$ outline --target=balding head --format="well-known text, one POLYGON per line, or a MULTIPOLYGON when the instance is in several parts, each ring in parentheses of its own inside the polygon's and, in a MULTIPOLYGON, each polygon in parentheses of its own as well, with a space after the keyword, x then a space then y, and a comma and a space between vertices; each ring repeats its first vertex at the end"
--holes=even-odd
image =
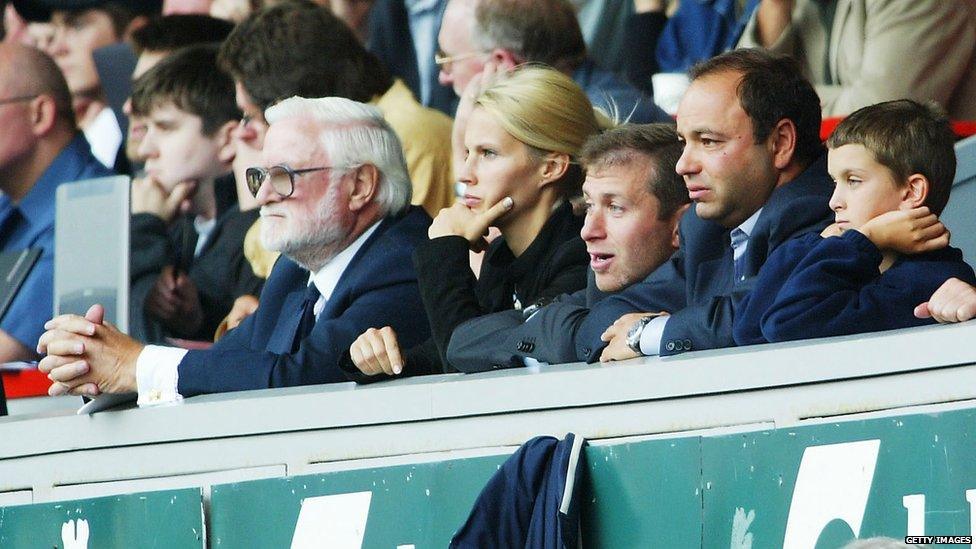
POLYGON ((48 96, 55 106, 58 125, 69 128, 73 131, 75 123, 71 100, 71 96, 64 78, 59 68, 48 55, 35 48, 15 43, 1 43, 0 48, 0 100, 13 97, 34 96, 48 96))

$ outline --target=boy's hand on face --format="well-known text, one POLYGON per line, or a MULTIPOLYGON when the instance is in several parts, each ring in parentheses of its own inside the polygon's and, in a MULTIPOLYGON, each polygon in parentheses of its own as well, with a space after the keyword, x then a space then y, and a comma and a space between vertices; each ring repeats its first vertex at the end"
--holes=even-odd
POLYGON ((179 213, 184 213, 189 210, 190 199, 196 188, 196 183, 191 181, 179 182, 169 193, 160 182, 149 177, 133 180, 131 192, 132 214, 145 213, 157 216, 167 223, 171 222, 179 213))
POLYGON ((948 246, 950 237, 949 231, 927 207, 923 206, 909 210, 897 210, 884 213, 872 219, 857 229, 876 245, 881 251, 892 251, 903 254, 915 254, 937 250, 948 246))
POLYGON ((842 225, 837 223, 833 223, 825 228, 821 233, 821 237, 825 238, 842 235, 845 229, 842 225))

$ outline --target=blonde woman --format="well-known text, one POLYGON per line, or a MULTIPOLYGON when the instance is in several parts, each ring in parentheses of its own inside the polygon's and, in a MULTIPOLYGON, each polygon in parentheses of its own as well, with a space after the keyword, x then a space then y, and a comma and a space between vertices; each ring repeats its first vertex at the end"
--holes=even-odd
POLYGON ((429 240, 415 251, 414 260, 424 304, 431 327, 432 338, 414 349, 401 350, 392 328, 371 329, 360 336, 350 348, 350 359, 341 365, 351 378, 362 381, 400 374, 413 375, 456 371, 443 359, 454 328, 469 318, 512 308, 518 309, 585 287, 588 256, 579 234, 583 219, 573 214, 571 199, 579 195, 584 175, 574 158, 586 139, 608 124, 593 109, 584 92, 566 75, 545 66, 524 66, 498 76, 490 66, 482 79, 474 80, 459 109, 460 119, 465 120, 462 162, 454 168, 465 188, 459 202, 439 212, 429 230, 429 240), (488 248, 477 279, 468 266, 469 251, 488 248), (497 227, 501 236, 488 245, 483 238, 489 227, 497 227))

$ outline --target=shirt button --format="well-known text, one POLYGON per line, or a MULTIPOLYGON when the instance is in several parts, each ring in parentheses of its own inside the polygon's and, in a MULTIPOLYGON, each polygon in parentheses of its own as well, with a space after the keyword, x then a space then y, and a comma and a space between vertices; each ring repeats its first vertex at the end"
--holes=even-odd
POLYGON ((688 351, 692 350, 692 343, 690 339, 686 339, 683 341, 684 349, 688 351))
POLYGON ((668 341, 665 346, 666 350, 670 352, 675 350, 675 342, 673 341, 668 341))

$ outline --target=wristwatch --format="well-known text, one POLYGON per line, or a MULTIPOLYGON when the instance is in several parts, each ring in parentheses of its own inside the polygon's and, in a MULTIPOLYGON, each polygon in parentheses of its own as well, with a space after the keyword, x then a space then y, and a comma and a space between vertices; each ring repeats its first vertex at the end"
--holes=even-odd
POLYGON ((629 348, 640 355, 643 355, 640 348, 640 342, 643 331, 646 326, 656 315, 648 315, 642 317, 635 322, 628 332, 626 339, 626 343, 629 348))

